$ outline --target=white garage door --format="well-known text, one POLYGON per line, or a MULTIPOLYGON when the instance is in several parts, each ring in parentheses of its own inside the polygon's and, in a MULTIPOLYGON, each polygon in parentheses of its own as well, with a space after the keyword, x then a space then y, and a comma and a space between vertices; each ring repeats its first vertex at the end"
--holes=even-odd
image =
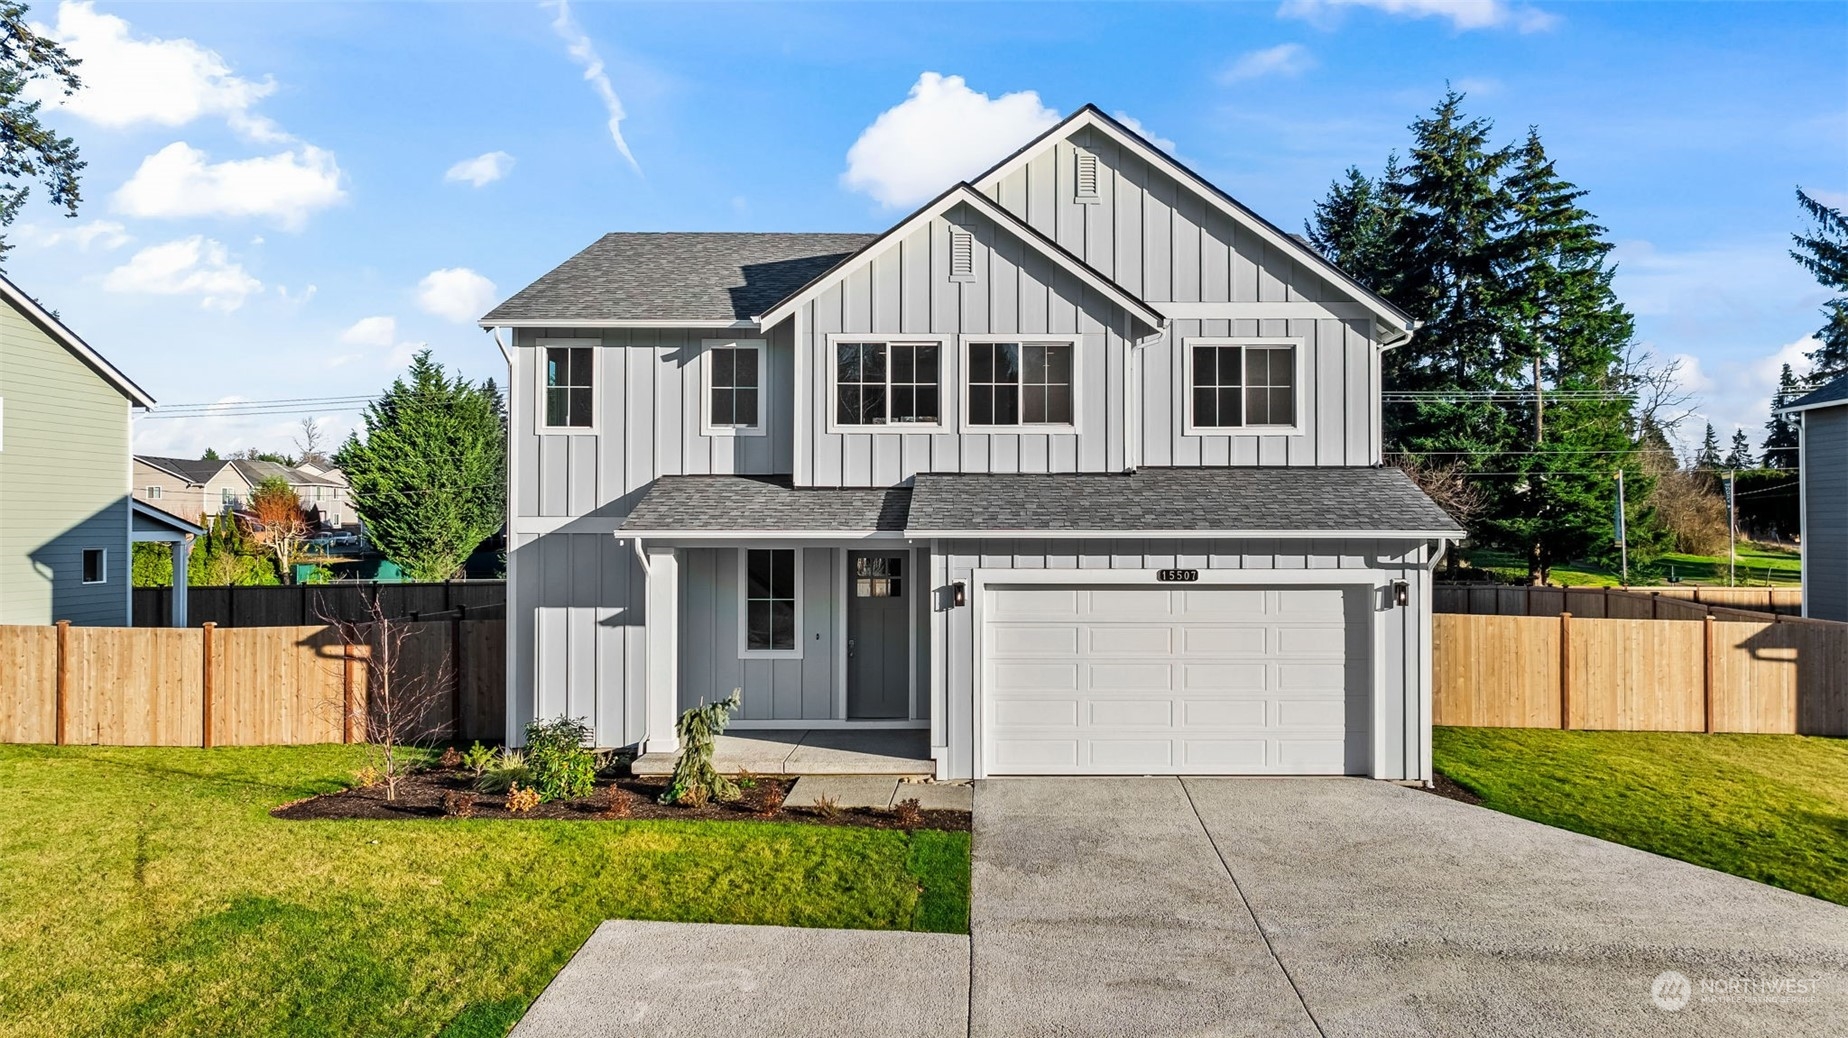
POLYGON ((985 766, 988 774, 1365 774, 1369 767, 1370 673, 1364 593, 1358 588, 1193 586, 1187 588, 996 586, 986 591, 982 698, 985 766))

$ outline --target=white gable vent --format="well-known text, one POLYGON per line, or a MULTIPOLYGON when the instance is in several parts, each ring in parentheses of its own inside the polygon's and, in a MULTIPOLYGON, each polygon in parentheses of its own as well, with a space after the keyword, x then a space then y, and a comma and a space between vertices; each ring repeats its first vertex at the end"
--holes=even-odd
POLYGON ((974 275, 973 266, 974 261, 973 257, 974 247, 972 233, 968 230, 952 227, 949 232, 950 238, 949 252, 950 274, 951 279, 972 280, 974 275))
POLYGON ((1094 201, 1099 199, 1099 172, 1097 155, 1079 148, 1076 152, 1075 177, 1076 188, 1075 193, 1077 199, 1083 201, 1094 201))

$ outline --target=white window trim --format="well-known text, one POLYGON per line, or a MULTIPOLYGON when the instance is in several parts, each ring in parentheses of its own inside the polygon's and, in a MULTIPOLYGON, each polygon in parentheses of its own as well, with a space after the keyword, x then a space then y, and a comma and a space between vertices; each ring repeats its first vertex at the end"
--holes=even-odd
POLYGON ((147 498, 150 500, 161 500, 164 496, 164 488, 158 484, 152 484, 145 487, 147 498))
POLYGON ((708 436, 766 436, 770 396, 767 385, 768 381, 766 339, 703 339, 700 357, 702 434, 708 436), (754 426, 715 425, 712 420, 712 366, 710 362, 711 352, 717 348, 727 348, 754 351, 757 359, 758 420, 754 426))
MULTIPOLYGON (((831 333, 826 336, 826 354, 827 384, 825 428, 828 433, 936 433, 948 429, 947 415, 952 403, 950 396, 956 392, 953 363, 954 340, 953 336, 873 333, 831 333), (843 424, 838 422, 838 380, 837 345, 843 343, 881 343, 887 345, 937 345, 939 349, 939 419, 932 423, 843 424)), ((888 352, 887 377, 888 394, 890 387, 890 357, 888 352)))
POLYGON ((535 343, 533 378, 534 415, 533 428, 536 435, 597 435, 601 427, 603 387, 603 341, 599 338, 539 338, 535 343), (592 350, 591 387, 592 392, 591 423, 587 426, 550 426, 545 423, 546 409, 545 350, 549 348, 564 348, 584 347, 592 350))
POLYGON ((738 647, 740 659, 799 659, 803 658, 804 632, 804 611, 805 557, 803 547, 768 546, 760 549, 740 547, 736 550, 737 561, 738 647), (749 606, 748 555, 750 550, 788 550, 794 552, 795 595, 794 602, 794 648, 786 650, 776 649, 748 649, 749 634, 748 610, 749 606))
POLYGON ((958 429, 962 433, 1003 435, 1021 433, 1036 434, 1075 435, 1082 426, 1084 414, 1083 336, 1078 334, 1045 334, 991 333, 987 334, 966 334, 959 337, 956 350, 958 429), (1070 345, 1072 349, 1072 396, 1073 414, 1071 423, 1023 423, 1007 425, 986 425, 972 423, 969 418, 968 394, 970 387, 968 349, 974 343, 1017 343, 1023 345, 1070 345))
POLYGON ((80 583, 86 586, 102 585, 108 583, 108 550, 104 548, 86 548, 81 550, 79 559, 80 567, 80 583), (99 579, 95 580, 82 579, 82 569, 83 557, 91 551, 100 552, 100 569, 101 575, 99 579))
POLYGON ((1239 337, 1190 337, 1181 339, 1184 377, 1182 388, 1182 404, 1184 419, 1183 436, 1304 435, 1306 431, 1304 424, 1307 376, 1305 368, 1306 354, 1306 339, 1300 336, 1243 336, 1239 337), (1294 425, 1196 426, 1194 422, 1194 350, 1195 346, 1290 347, 1294 350, 1294 425))

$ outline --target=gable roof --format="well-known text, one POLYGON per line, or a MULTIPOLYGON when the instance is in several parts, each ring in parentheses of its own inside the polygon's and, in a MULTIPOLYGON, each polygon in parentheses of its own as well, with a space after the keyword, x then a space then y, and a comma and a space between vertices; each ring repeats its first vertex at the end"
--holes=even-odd
POLYGON ((484 327, 590 325, 617 322, 711 322, 723 325, 742 324, 875 239, 871 234, 789 233, 620 232, 607 234, 493 309, 478 322, 484 327))
POLYGON ((134 460, 181 478, 190 483, 203 485, 211 480, 229 461, 224 460, 215 460, 182 459, 168 457, 135 455, 134 460))
POLYGON ((1799 398, 1780 410, 1780 413, 1788 413, 1822 407, 1848 405, 1848 375, 1843 375, 1799 398))
POLYGON ((1139 134, 1091 104, 1087 104, 972 180, 975 185, 988 186, 1002 179, 1035 157, 1049 141, 1064 140, 1080 129, 1089 127, 1105 134, 1169 177, 1194 188, 1206 201, 1269 244, 1309 266, 1372 311, 1377 319, 1407 334, 1390 345, 1404 341, 1418 324, 1411 316, 1354 279, 1297 236, 1281 230, 1139 134))
POLYGON ((106 382, 128 399, 132 405, 151 408, 155 405, 155 400, 72 331, 25 293, 8 278, 0 275, 0 295, 19 313, 38 327, 55 342, 67 349, 106 382))
POLYGON ((976 189, 968 182, 958 183, 837 264, 828 269, 757 316, 758 326, 768 328, 794 313, 797 308, 835 282, 877 257, 931 220, 964 203, 1142 321, 1152 329, 1160 329, 1166 324, 1164 315, 1105 276, 976 189))
POLYGON ((623 531, 734 532, 746 526, 756 529, 826 532, 895 532, 904 530, 912 493, 909 487, 869 488, 795 488, 788 476, 687 475, 657 477, 621 524, 623 531))
POLYGON ((184 479, 193 484, 204 485, 228 466, 246 483, 253 487, 265 479, 279 477, 293 485, 317 485, 339 487, 348 486, 343 480, 267 461, 244 459, 205 460, 136 455, 135 460, 184 479))

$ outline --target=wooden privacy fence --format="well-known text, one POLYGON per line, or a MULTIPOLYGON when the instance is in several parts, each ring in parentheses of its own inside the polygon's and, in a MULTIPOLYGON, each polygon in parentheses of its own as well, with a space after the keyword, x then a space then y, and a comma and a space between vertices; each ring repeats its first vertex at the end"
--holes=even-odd
MULTIPOLYGON (((368 660, 377 644, 343 642, 339 628, 321 625, 220 629, 212 625, 186 629, 78 627, 63 623, 52 627, 0 626, 0 742, 172 746, 266 745, 364 741, 371 709, 368 660)), ((425 712, 418 729, 462 739, 502 740, 504 727, 504 624, 498 621, 407 622, 408 635, 390 669, 393 681, 442 680, 441 689, 422 699, 425 712)))
POLYGON ((1489 585, 1479 586, 1440 585, 1434 588, 1433 607, 1439 613, 1515 616, 1553 616, 1569 611, 1574 617, 1700 620, 1710 613, 1724 620, 1759 621, 1774 615, 1798 617, 1801 612, 1801 589, 1731 588, 1617 588, 1603 587, 1569 588, 1489 585))
POLYGON ((1848 735, 1848 624, 1814 621, 1659 620, 1620 618, 1585 618, 1568 612, 1553 616, 1438 614, 1434 615, 1433 722, 1442 725, 1590 729, 1848 735))
MULTIPOLYGON (((280 586, 192 586, 187 589, 188 626, 198 627, 208 622, 225 627, 302 626, 336 622, 356 623, 368 621, 374 601, 387 617, 418 619, 447 618, 504 619, 506 592, 504 580, 473 580, 430 583, 343 582, 280 586)), ((133 589, 133 622, 136 627, 162 627, 169 624, 173 587, 143 587, 133 589)))

